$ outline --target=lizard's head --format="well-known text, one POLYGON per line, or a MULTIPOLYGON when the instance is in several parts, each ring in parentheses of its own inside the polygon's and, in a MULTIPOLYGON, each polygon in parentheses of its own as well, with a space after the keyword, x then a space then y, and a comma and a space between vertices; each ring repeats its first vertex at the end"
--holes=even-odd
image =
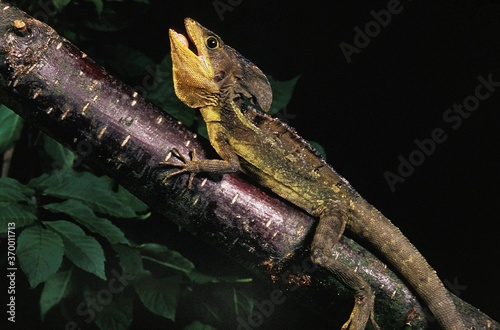
POLYGON ((188 36, 196 48, 197 55, 189 49, 188 41, 186 37, 172 30, 169 30, 173 71, 174 89, 180 100, 189 106, 195 108, 213 106, 225 101, 223 97, 242 98, 258 104, 263 111, 269 111, 272 99, 272 92, 266 76, 253 64, 223 42, 217 35, 190 18, 185 18, 185 25, 188 36))

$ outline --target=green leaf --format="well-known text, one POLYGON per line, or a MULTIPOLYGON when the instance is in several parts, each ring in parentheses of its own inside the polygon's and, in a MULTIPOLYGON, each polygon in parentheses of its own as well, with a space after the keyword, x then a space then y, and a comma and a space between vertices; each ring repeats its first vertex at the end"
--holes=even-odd
POLYGON ((133 319, 133 298, 124 295, 119 293, 114 293, 106 288, 99 291, 88 290, 88 289, 84 290, 84 299, 89 309, 93 309, 95 316, 93 320, 95 324, 99 329, 106 330, 125 330, 129 329, 133 319))
POLYGON ((44 190, 54 185, 60 185, 66 179, 65 176, 70 176, 69 172, 64 169, 59 171, 54 171, 50 173, 45 173, 36 178, 31 179, 31 180, 28 184, 28 186, 34 189, 40 190, 44 190))
POLYGON ((111 244, 122 243, 129 244, 129 241, 125 238, 124 234, 121 230, 108 220, 104 218, 97 217, 91 209, 80 201, 72 200, 68 200, 61 203, 54 203, 45 205, 44 208, 50 211, 68 215, 83 226, 91 231, 100 235, 108 239, 111 244))
POLYGON ((52 158, 53 162, 53 168, 56 169, 65 167, 67 168, 72 166, 76 157, 74 153, 52 138, 45 134, 41 136, 44 137, 42 141, 43 145, 43 150, 52 158))
POLYGON ((25 201, 29 199, 17 189, 4 188, 0 187, 0 202, 12 202, 25 201))
MULTIPOLYGON (((159 105, 164 111, 176 119, 182 122, 184 125, 189 126, 193 125, 194 122, 197 117, 196 114, 196 110, 189 107, 183 103, 173 102, 173 104, 168 101, 164 103, 159 105)), ((181 100, 176 100, 179 101, 181 100)))
POLYGON ((230 314, 230 311, 222 312, 221 313, 221 309, 229 309, 228 305, 227 296, 222 298, 217 299, 218 304, 208 303, 208 300, 206 296, 202 296, 195 301, 195 305, 194 307, 196 311, 196 315, 201 319, 208 323, 221 323, 221 314, 230 314))
POLYGON ((245 319, 253 312, 253 301, 250 290, 246 290, 248 293, 243 290, 236 289, 232 286, 214 285, 199 285, 193 287, 193 291, 188 291, 187 297, 193 311, 196 316, 196 319, 206 324, 223 325, 230 324, 231 320, 235 321, 240 317, 245 319))
MULTIPOLYGON (((197 271, 196 270, 187 274, 187 275, 192 282, 197 284, 218 283, 223 282, 227 282, 218 277, 214 276, 205 274, 197 271)), ((227 281, 230 282, 238 282, 236 281, 227 281)))
POLYGON ((34 195, 34 190, 22 184, 16 180, 11 178, 2 178, 0 181, 0 202, 30 202, 30 198, 28 196, 34 195))
MULTIPOLYGON (((106 6, 102 6, 102 0, 86 0, 94 3, 99 16, 98 18, 92 17, 82 20, 82 24, 88 28, 98 31, 105 32, 113 32, 122 30, 126 28, 136 21, 143 13, 147 11, 148 6, 143 4, 133 5, 130 2, 125 6, 116 5, 109 1, 108 0, 106 6)), ((113 1, 116 3, 119 1, 113 1)))
POLYGON ((244 291, 233 288, 233 302, 235 307, 236 315, 244 317, 251 314, 253 310, 254 306, 254 300, 252 296, 250 296, 245 292, 244 291))
POLYGON ((168 54, 156 66, 153 74, 150 75, 154 77, 154 80, 152 84, 147 86, 141 86, 146 89, 143 96, 146 97, 158 105, 171 104, 183 104, 176 96, 174 90, 172 76, 172 65, 171 58, 168 54))
POLYGON ((72 0, 54 0, 52 1, 54 5, 59 12, 63 10, 72 0))
POLYGON ((326 160, 326 152, 322 146, 318 143, 314 141, 308 141, 311 146, 326 160))
POLYGON ((0 154, 1 154, 10 149, 19 138, 22 130, 23 124, 22 118, 15 113, 4 105, 0 104, 0 154))
POLYGON ((45 281, 57 271, 61 265, 64 248, 63 240, 59 235, 49 230, 47 230, 38 225, 27 228, 22 231, 18 238, 17 255, 20 266, 26 275, 32 288, 36 287, 40 283, 45 281))
POLYGON ((34 194, 34 190, 31 188, 27 186, 12 178, 11 178, 5 177, 7 178, 1 178, 0 181, 0 190, 5 189, 12 189, 20 191, 23 195, 30 196, 34 194))
POLYGON ((273 94, 273 98, 270 110, 269 109, 269 114, 274 114, 285 107, 290 101, 292 97, 294 88, 300 76, 298 76, 290 80, 286 81, 280 81, 276 80, 271 76, 267 76, 271 86, 273 94))
POLYGON ((29 186, 42 190, 44 194, 65 199, 73 199, 81 201, 98 213, 110 215, 114 217, 125 218, 134 218, 136 214, 133 209, 119 198, 118 194, 112 191, 110 184, 105 177, 100 178, 88 172, 79 172, 69 169, 65 169, 60 171, 55 171, 49 174, 46 174, 30 181, 29 186))
POLYGON ((103 8, 103 4, 102 0, 86 0, 91 2, 95 5, 97 13, 100 14, 102 13, 103 8))
POLYGON ((133 285, 140 299, 146 308, 155 314, 159 315, 173 321, 175 320, 176 311, 179 303, 181 278, 180 276, 175 276, 158 279, 148 276, 144 276, 137 280, 133 285))
POLYGON ((8 229, 8 223, 14 223, 16 229, 24 227, 33 223, 37 218, 35 214, 36 209, 32 206, 10 203, 0 203, 0 233, 6 233, 8 229))
POLYGON ((209 138, 208 134, 208 130, 204 121, 205 120, 198 120, 197 122, 197 126, 196 130, 197 134, 198 134, 203 137, 207 139, 208 140, 209 138))
POLYGON ((159 244, 153 243, 147 243, 142 245, 141 246, 144 255, 145 254, 149 255, 153 257, 144 257, 147 259, 172 269, 188 274, 195 269, 194 264, 189 260, 181 255, 179 252, 171 250, 165 246, 159 244))
POLYGON ((105 280, 106 278, 104 266, 105 260, 104 252, 101 246, 94 238, 87 235, 85 233, 79 226, 67 221, 62 220, 60 221, 48 221, 43 223, 58 234, 63 239, 64 245, 64 253, 69 260, 73 262, 76 266, 105 280))
POLYGON ((123 272, 132 276, 137 276, 146 274, 147 272, 143 267, 143 261, 140 253, 138 249, 136 248, 121 244, 114 244, 112 247, 117 253, 120 261, 119 262, 123 272))
POLYGON ((57 273, 52 276, 45 282, 44 287, 41 293, 40 298, 40 315, 42 320, 43 320, 47 312, 56 305, 60 303, 65 297, 69 296, 70 292, 72 291, 71 278, 72 271, 62 271, 57 273))
POLYGON ((151 213, 149 211, 149 206, 143 202, 138 198, 128 191, 127 189, 120 185, 119 187, 118 185, 117 197, 122 203, 129 206, 137 213, 142 214, 141 219, 144 219, 149 217, 151 213), (146 214, 144 213, 149 212, 146 214))
POLYGON ((218 283, 222 282, 229 283, 246 283, 252 281, 252 278, 227 277, 215 276, 207 275, 197 271, 193 263, 178 252, 170 249, 166 246, 155 243, 145 243, 140 246, 143 256, 142 258, 174 270, 179 271, 188 276, 190 280, 197 284, 218 283))

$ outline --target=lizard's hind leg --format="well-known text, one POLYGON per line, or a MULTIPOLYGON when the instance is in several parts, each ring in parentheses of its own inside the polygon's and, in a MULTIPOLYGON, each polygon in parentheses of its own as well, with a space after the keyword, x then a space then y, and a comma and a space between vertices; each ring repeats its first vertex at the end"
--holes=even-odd
POLYGON ((374 305, 374 294, 369 284, 357 273, 352 269, 343 264, 334 257, 332 253, 344 230, 347 221, 347 217, 343 212, 335 211, 330 214, 324 214, 320 217, 318 225, 316 229, 311 248, 311 258, 315 263, 331 272, 339 281, 354 292, 355 304, 348 321, 342 327, 342 329, 357 330, 364 330, 369 319, 376 329, 380 329, 375 321, 373 309, 374 305))

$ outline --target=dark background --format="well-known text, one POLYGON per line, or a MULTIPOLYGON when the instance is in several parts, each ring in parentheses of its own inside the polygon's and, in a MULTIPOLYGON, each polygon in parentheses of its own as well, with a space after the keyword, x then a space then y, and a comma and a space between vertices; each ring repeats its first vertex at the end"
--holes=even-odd
MULTIPOLYGON (((339 46, 343 42, 353 45, 356 26, 364 30, 367 23, 374 20, 371 11, 379 12, 395 1, 369 1, 350 0, 321 3, 306 1, 168 1, 155 0, 149 11, 119 37, 106 40, 106 34, 98 34, 101 43, 114 42, 124 43, 147 54, 158 63, 169 51, 168 28, 183 32, 183 17, 191 17, 221 36, 223 40, 257 65, 266 73, 278 79, 287 80, 300 75, 291 103, 281 115, 306 139, 317 141, 324 147, 328 160, 338 172, 347 178, 358 191, 388 217, 419 249, 443 280, 460 285, 455 294, 500 321, 500 286, 497 282, 500 253, 497 222, 499 173, 497 169, 498 147, 500 140, 498 106, 500 102, 500 87, 487 99, 455 130, 442 118, 445 112, 475 92, 479 75, 500 82, 500 1, 400 1, 400 14, 392 15, 390 22, 371 38, 369 44, 351 57, 351 63, 347 62, 339 46), (398 175, 399 156, 407 159, 410 153, 418 149, 414 141, 428 139, 435 128, 443 129, 447 137, 402 183, 397 183, 393 192, 383 176, 388 171, 398 175), (219 13, 215 7, 217 3, 231 9, 219 13)), ((288 305, 284 304, 279 312, 286 316, 288 305)))
POLYGON ((484 311, 496 320, 500 320, 500 287, 497 283, 500 252, 498 241, 498 164, 500 87, 455 130, 442 118, 445 111, 474 93, 480 75, 500 82, 500 1, 400 1, 401 13, 392 16, 389 24, 381 30, 359 54, 351 54, 352 63, 348 64, 339 46, 342 41, 353 45, 356 25, 364 31, 365 24, 375 19, 369 12, 387 9, 388 1, 336 1, 327 5, 314 2, 254 1, 246 0, 224 12, 221 21, 212 1, 187 1, 172 3, 159 3, 137 37, 147 44, 153 35, 157 40, 159 56, 168 51, 167 28, 183 31, 183 17, 192 17, 221 36, 224 41, 255 63, 266 73, 280 79, 287 79, 301 75, 292 100, 286 110, 290 124, 305 138, 319 142, 326 150, 328 160, 358 191, 396 224, 418 248, 443 279, 462 286, 457 293, 463 299, 484 311), (429 139, 434 128, 442 128, 447 137, 403 183, 397 183, 393 193, 383 175, 387 171, 397 174, 400 154, 406 159, 417 147, 413 140, 429 139))

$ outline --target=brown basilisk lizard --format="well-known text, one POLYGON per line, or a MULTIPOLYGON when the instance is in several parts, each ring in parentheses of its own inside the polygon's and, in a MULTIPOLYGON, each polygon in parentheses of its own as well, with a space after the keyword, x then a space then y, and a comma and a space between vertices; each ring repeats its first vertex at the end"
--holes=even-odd
POLYGON ((177 155, 184 163, 166 162, 162 163, 182 168, 168 174, 164 180, 181 173, 190 173, 190 185, 193 175, 201 172, 232 173, 242 171, 260 184, 319 219, 311 249, 312 260, 329 271, 355 293, 355 306, 343 329, 364 329, 369 319, 378 328, 374 318, 374 294, 369 284, 353 270, 337 262, 330 254, 333 248, 345 230, 368 240, 383 254, 414 288, 428 306, 440 324, 444 329, 466 330, 450 295, 426 260, 400 231, 386 218, 355 191, 345 179, 335 172, 309 144, 297 135, 293 129, 263 113, 269 109, 271 102, 271 88, 264 74, 253 64, 227 45, 215 34, 188 17, 185 21, 187 33, 197 50, 197 55, 189 49, 186 37, 170 29, 170 39, 175 93, 181 101, 193 108, 199 108, 207 126, 210 143, 222 159, 197 160, 195 154, 190 161, 177 151, 177 155))

